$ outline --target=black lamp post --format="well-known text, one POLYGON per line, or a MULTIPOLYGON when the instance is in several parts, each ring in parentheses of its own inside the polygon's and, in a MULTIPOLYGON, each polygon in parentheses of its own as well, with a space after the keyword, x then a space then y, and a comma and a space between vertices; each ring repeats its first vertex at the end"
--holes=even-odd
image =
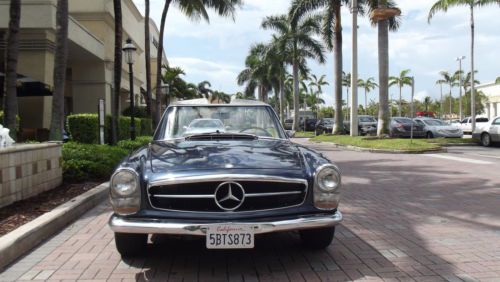
POLYGON ((169 103, 170 85, 168 84, 164 84, 161 86, 162 92, 162 94, 165 95, 165 104, 166 102, 165 106, 167 107, 169 103))
POLYGON ((135 53, 137 49, 132 42, 131 38, 128 38, 122 50, 124 54, 125 58, 125 62, 129 65, 130 99, 131 119, 130 132, 130 136, 131 140, 135 140, 136 136, 135 119, 134 90, 133 85, 133 65, 135 61, 135 53))

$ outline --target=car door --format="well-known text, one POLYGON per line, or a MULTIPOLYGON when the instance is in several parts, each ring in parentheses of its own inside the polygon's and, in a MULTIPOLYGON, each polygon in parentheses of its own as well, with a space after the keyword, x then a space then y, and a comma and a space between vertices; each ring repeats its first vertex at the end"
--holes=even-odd
POLYGON ((489 132, 493 142, 500 142, 500 118, 498 118, 493 121, 489 132))

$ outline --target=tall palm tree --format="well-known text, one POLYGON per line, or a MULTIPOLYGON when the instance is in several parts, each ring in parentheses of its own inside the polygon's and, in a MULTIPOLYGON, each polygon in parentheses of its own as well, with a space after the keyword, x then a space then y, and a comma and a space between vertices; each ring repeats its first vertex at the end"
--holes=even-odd
POLYGON ((444 108, 443 91, 443 84, 447 84, 447 81, 445 79, 441 78, 436 81, 436 85, 440 85, 440 118, 442 118, 444 114, 444 108))
POLYGON ((427 112, 429 111, 429 107, 432 103, 432 98, 428 96, 426 98, 425 96, 423 103, 425 107, 425 111, 427 112))
POLYGON ((361 79, 358 80, 358 86, 364 89, 365 99, 365 114, 368 114, 367 110, 368 108, 368 94, 373 90, 378 87, 378 85, 373 77, 370 77, 365 81, 361 79))
POLYGON ((318 103, 323 104, 326 102, 321 98, 319 97, 321 96, 323 91, 322 90, 323 86, 326 86, 330 84, 326 81, 326 75, 322 75, 319 79, 316 75, 312 74, 310 78, 310 80, 309 85, 310 89, 317 88, 315 89, 317 90, 312 92, 314 97, 309 99, 316 101, 318 102, 314 104, 315 109, 316 107, 316 112, 318 109, 318 103))
POLYGON ((292 62, 292 72, 294 80, 293 88, 294 98, 294 121, 293 129, 297 131, 299 128, 299 74, 301 66, 307 66, 306 59, 314 59, 323 64, 326 59, 323 45, 313 37, 321 32, 320 23, 321 17, 318 15, 304 15, 299 18, 293 18, 293 8, 288 15, 274 16, 270 16, 265 18, 262 24, 263 29, 270 29, 277 32, 276 39, 282 50, 291 55, 290 61, 292 62))
POLYGON ((453 105, 452 90, 454 86, 456 81, 456 77, 448 72, 446 71, 441 71, 440 73, 441 77, 442 77, 440 81, 441 81, 449 86, 449 101, 450 99, 449 111, 450 119, 451 117, 453 105))
POLYGON ((254 93, 257 88, 258 94, 258 99, 262 101, 267 101, 267 94, 271 89, 271 85, 269 75, 270 61, 266 57, 269 47, 263 43, 259 43, 252 46, 248 55, 245 61, 246 68, 238 75, 237 82, 239 86, 245 85, 245 93, 249 94, 254 93))
MULTIPOLYGON (((468 72, 462 79, 462 86, 464 90, 465 95, 466 94, 470 92, 472 87, 472 72, 468 72)), ((475 79, 474 81, 474 85, 476 85, 480 84, 480 81, 475 79)), ((468 107, 467 108, 468 99, 464 99, 466 110, 468 107)), ((474 73, 478 73, 477 69, 474 73)), ((477 102, 476 100, 476 104, 478 104, 477 102)))
POLYGON ((333 131, 334 134, 340 134, 344 132, 342 109, 342 95, 343 54, 342 45, 343 44, 342 29, 341 7, 348 4, 349 0, 294 0, 292 3, 293 18, 298 19, 307 13, 318 10, 322 10, 321 19, 321 34, 328 49, 334 53, 334 73, 335 111, 335 123, 333 131))
POLYGON ((57 4, 56 19, 56 45, 53 79, 54 83, 54 87, 52 105, 52 113, 49 139, 53 141, 63 141, 64 115, 64 97, 68 51, 68 4, 68 0, 58 0, 57 4))
POLYGON ((203 81, 198 84, 198 91, 204 98, 209 99, 212 94, 213 94, 213 90, 210 89, 211 85, 212 86, 210 82, 208 81, 203 81))
POLYGON ((497 77, 495 83, 496 84, 500 84, 500 77, 497 77))
MULTIPOLYGON (((471 37, 471 48, 470 52, 471 56, 471 66, 472 72, 471 77, 471 81, 475 81, 474 75, 475 71, 475 50, 474 52, 475 44, 475 31, 474 10, 476 7, 478 8, 483 6, 495 4, 500 5, 500 0, 438 0, 431 8, 429 12, 428 19, 429 24, 435 14, 441 11, 443 12, 447 12, 449 8, 461 6, 467 6, 470 10, 471 37)), ((476 106, 475 99, 476 93, 474 83, 471 86, 471 113, 473 117, 475 117, 476 113, 476 106)), ((472 131, 476 130, 475 129, 475 119, 476 118, 472 118, 472 131)))
POLYGON ((398 86, 399 88, 399 96, 398 115, 402 117, 402 90, 404 86, 411 86, 412 84, 412 78, 408 75, 411 71, 407 69, 400 72, 399 76, 393 76, 389 77, 389 87, 394 86, 398 86))
POLYGON ((9 23, 7 39, 6 54, 6 83, 6 91, 4 113, 4 124, 10 131, 10 135, 15 141, 17 138, 17 124, 16 117, 18 112, 17 93, 17 88, 16 84, 17 80, 17 67, 19 52, 19 35, 21 11, 21 0, 10 0, 9 17, 9 23))
POLYGON ((346 115, 345 119, 348 120, 349 120, 349 95, 351 84, 351 73, 348 73, 342 72, 342 86, 347 88, 346 106, 347 110, 346 111, 346 115))
POLYGON ((145 0, 145 27, 144 25, 145 31, 145 50, 146 84, 146 92, 145 96, 146 106, 146 111, 149 116, 153 119, 151 108, 152 108, 152 96, 151 67, 151 52, 150 48, 151 44, 150 33, 150 0, 145 0))
MULTIPOLYGON (((209 23, 209 16, 207 10, 207 8, 214 10, 217 14, 221 16, 234 18, 236 7, 242 5, 242 0, 165 0, 161 20, 159 42, 157 50, 157 77, 156 81, 157 85, 160 85, 162 76, 161 72, 162 68, 163 43, 166 18, 171 4, 176 5, 183 14, 192 20, 198 21, 203 19, 209 23)), ((155 124, 158 124, 161 115, 160 110, 161 103, 159 98, 161 95, 161 88, 156 86, 155 124)))
POLYGON ((400 23, 399 18, 401 11, 396 6, 395 2, 392 0, 366 0, 363 4, 367 5, 370 12, 370 18, 372 25, 376 25, 378 28, 378 48, 379 70, 379 111, 378 118, 379 122, 378 127, 378 135, 380 136, 389 134, 390 117, 389 106, 389 31, 396 31, 399 27, 400 23))
POLYGON ((114 74, 113 99, 111 131, 112 132, 111 141, 112 144, 116 144, 118 141, 118 132, 119 128, 118 121, 119 109, 121 86, 122 62, 122 46, 123 36, 122 17, 121 0, 113 0, 114 14, 115 14, 114 21, 115 32, 114 53, 114 74))
POLYGON ((279 38, 273 35, 273 39, 269 45, 266 53, 265 60, 269 63, 268 73, 268 77, 271 84, 275 91, 275 97, 279 99, 278 103, 279 107, 278 111, 281 123, 284 124, 285 116, 285 83, 286 77, 288 73, 286 68, 287 64, 291 64, 290 58, 291 54, 287 53, 288 49, 282 49, 281 47, 279 38))

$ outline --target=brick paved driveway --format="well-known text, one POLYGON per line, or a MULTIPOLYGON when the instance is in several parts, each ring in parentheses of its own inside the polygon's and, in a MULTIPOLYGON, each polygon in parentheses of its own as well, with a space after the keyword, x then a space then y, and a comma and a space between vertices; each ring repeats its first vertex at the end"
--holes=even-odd
POLYGON ((251 281, 255 280, 270 281, 368 280, 439 281, 500 281, 500 179, 497 166, 472 164, 460 161, 419 156, 373 154, 342 151, 325 146, 318 148, 331 158, 337 161, 344 173, 345 192, 342 205, 345 221, 338 227, 334 243, 326 251, 311 251, 301 248, 297 234, 275 234, 257 238, 255 251, 209 251, 204 248, 204 240, 163 237, 152 238, 156 245, 148 250, 149 256, 129 261, 122 261, 114 247, 113 235, 107 225, 110 209, 105 203, 92 210, 75 223, 0 274, 0 280, 122 280, 150 280, 251 281))

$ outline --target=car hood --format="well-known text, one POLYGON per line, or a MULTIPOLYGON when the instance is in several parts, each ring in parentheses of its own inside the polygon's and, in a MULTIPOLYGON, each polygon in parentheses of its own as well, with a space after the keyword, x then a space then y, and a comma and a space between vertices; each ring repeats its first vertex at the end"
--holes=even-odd
POLYGON ((150 168, 153 173, 166 173, 193 170, 247 169, 263 169, 302 170, 301 154, 297 146, 287 140, 249 140, 197 141, 153 142, 149 148, 150 168))

